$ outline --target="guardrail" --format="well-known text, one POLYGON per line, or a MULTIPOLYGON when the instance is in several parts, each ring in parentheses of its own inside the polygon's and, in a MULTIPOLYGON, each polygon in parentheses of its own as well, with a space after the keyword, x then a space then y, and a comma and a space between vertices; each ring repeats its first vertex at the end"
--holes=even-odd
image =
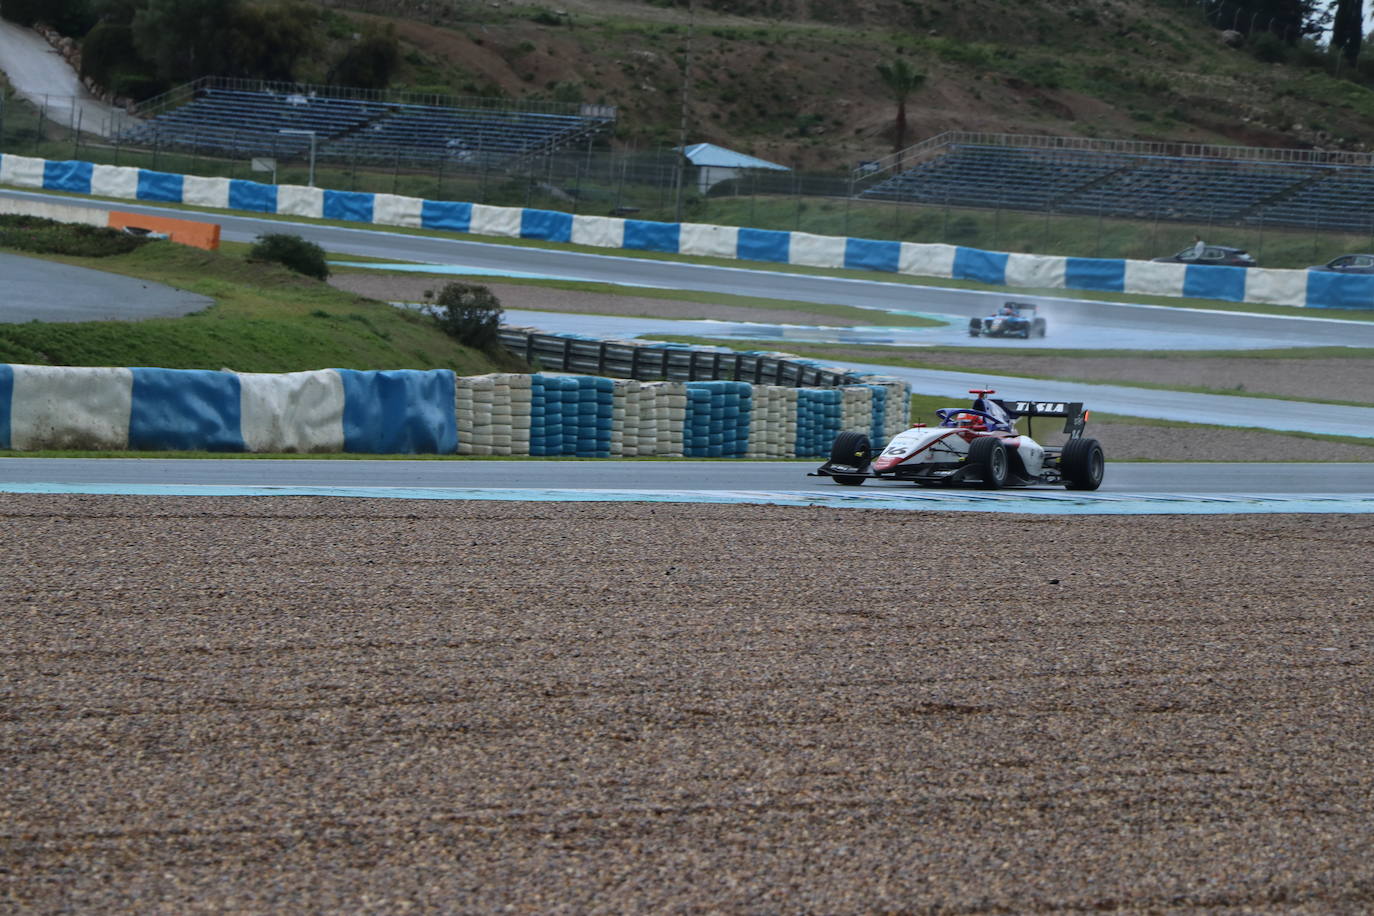
POLYGON ((787 387, 836 387, 860 383, 858 377, 846 371, 821 368, 782 354, 751 352, 708 351, 670 345, 585 339, 542 333, 523 328, 503 327, 500 331, 501 342, 510 350, 546 370, 646 381, 687 381, 718 380, 787 387))

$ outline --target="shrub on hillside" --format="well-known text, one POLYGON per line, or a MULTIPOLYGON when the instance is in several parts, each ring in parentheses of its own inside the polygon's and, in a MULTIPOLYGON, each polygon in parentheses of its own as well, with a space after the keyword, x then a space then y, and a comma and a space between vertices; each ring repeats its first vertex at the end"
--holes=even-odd
POLYGON ((1251 53, 1257 60, 1267 63, 1282 63, 1288 58, 1288 46, 1276 35, 1267 31, 1250 35, 1249 45, 1251 53))
POLYGON ((81 257, 104 257, 127 253, 154 239, 129 235, 115 229, 79 224, 69 224, 43 218, 21 215, 0 215, 0 247, 45 254, 56 254, 81 257))
POLYGON ((488 350, 497 347, 499 343, 498 333, 503 313, 499 300, 487 287, 457 282, 446 284, 435 299, 437 320, 443 330, 461 343, 477 349, 488 350))
POLYGON ((278 263, 293 271, 322 281, 328 278, 329 272, 324 250, 318 245, 295 235, 285 234, 269 234, 258 237, 249 254, 250 260, 278 263))

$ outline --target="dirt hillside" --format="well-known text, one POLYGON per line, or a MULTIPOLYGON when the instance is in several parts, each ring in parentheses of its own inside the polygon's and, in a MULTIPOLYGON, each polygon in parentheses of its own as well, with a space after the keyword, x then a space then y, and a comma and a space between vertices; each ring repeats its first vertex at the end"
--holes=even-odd
POLYGON ((617 105, 622 113, 614 144, 640 150, 677 143, 685 104, 690 142, 713 142, 803 170, 846 169, 894 149, 896 103, 877 73, 877 64, 903 59, 926 78, 907 100, 908 144, 950 130, 1234 144, 1252 146, 1368 148, 1374 93, 1301 66, 1265 64, 1246 47, 1230 48, 1197 8, 1175 2, 959 0, 779 0, 644 2, 601 0, 524 4, 454 0, 356 0, 338 4, 362 26, 391 24, 407 49, 397 88, 617 105))

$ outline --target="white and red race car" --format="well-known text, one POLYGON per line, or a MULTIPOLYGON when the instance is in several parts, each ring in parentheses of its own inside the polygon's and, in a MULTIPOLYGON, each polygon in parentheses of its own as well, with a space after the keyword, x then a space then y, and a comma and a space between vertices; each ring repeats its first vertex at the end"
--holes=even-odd
POLYGON ((1104 452, 1097 440, 1083 436, 1088 415, 1080 402, 1006 401, 990 398, 993 389, 974 389, 972 407, 939 408, 940 425, 932 427, 920 423, 894 437, 880 452, 875 452, 866 434, 848 431, 837 435, 828 461, 809 476, 828 476, 843 485, 859 485, 870 479, 908 481, 927 486, 971 484, 987 488, 1039 484, 1062 485, 1071 490, 1097 490, 1103 481, 1105 466, 1104 452), (1017 419, 1037 417, 1063 417, 1068 438, 1060 447, 1046 447, 1016 430, 1017 419))

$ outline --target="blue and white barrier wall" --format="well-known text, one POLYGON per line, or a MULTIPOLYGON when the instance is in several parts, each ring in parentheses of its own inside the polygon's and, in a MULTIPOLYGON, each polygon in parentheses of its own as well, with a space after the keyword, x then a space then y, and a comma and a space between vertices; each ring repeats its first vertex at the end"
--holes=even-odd
POLYGON ((733 381, 645 382, 587 376, 498 374, 458 379, 450 370, 361 371, 332 369, 281 374, 147 368, 60 367, 0 364, 0 450, 109 450, 292 453, 453 454, 606 457, 636 456, 769 458, 822 456, 840 431, 854 430, 883 441, 905 428, 909 411, 910 386, 897 379, 867 378, 864 383, 833 388, 759 386, 733 381))
POLYGON ((133 168, 7 155, 0 156, 0 184, 119 198, 402 227, 570 243, 594 247, 686 254, 828 268, 845 268, 974 281, 1002 286, 1116 292, 1322 308, 1374 308, 1374 276, 1345 276, 1316 271, 1225 267, 993 252, 958 246, 863 239, 716 225, 668 223, 446 201, 432 201, 393 195, 262 184, 244 180, 187 176, 133 168))
POLYGON ((323 370, 282 374, 259 374, 201 370, 0 365, 0 448, 29 451, 42 449, 261 452, 448 453, 456 451, 455 378, 451 371, 383 371, 323 370))

